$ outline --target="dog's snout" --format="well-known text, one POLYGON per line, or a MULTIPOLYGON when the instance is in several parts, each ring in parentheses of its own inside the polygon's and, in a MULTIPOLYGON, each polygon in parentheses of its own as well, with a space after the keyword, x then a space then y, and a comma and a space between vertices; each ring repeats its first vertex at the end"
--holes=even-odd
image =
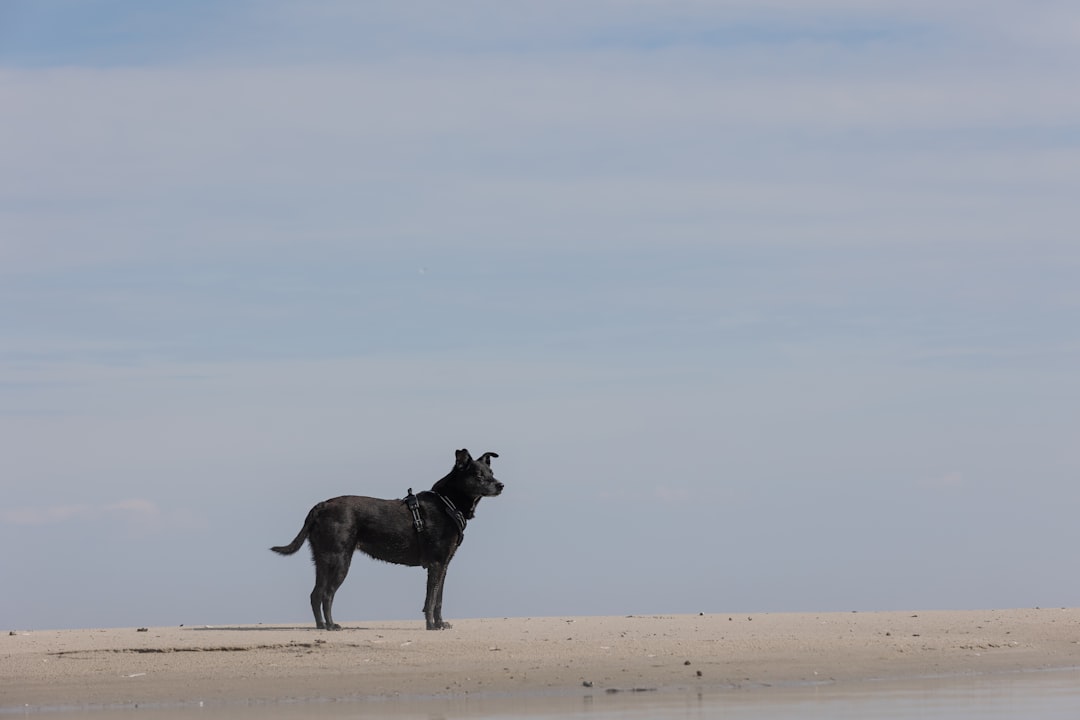
POLYGON ((494 487, 496 491, 496 495, 502 492, 504 488, 504 484, 501 482, 496 480, 494 483, 494 487))

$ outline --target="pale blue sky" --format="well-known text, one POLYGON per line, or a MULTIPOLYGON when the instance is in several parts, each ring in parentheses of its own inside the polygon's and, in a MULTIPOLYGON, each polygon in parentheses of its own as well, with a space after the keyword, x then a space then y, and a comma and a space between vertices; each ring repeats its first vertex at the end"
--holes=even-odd
MULTIPOLYGON (((1071 2, 612 2, 74 2, 0 2, 0 573, 0 624, 14 628, 309 621, 310 562, 265 550, 292 539, 312 503, 341 493, 399 496, 441 478, 459 447, 501 453, 493 465, 507 492, 482 503, 448 578, 446 617, 1077 605, 1080 595, 1071 560, 1080 540, 1080 240, 1080 10, 1071 2)), ((336 605, 341 620, 421 619, 423 573, 358 559, 336 605)))

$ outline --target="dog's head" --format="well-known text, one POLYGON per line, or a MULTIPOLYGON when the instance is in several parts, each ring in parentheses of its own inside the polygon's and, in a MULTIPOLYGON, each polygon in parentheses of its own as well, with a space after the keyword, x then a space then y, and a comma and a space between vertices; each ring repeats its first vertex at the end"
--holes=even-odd
POLYGON ((434 492, 455 498, 467 519, 472 519, 477 505, 481 498, 498 496, 504 488, 503 484, 494 477, 490 464, 491 458, 498 457, 496 453, 489 452, 474 460, 467 449, 456 450, 456 463, 450 473, 435 484, 432 489, 434 492))
POLYGON ((496 479, 491 468, 491 459, 498 457, 497 453, 487 452, 474 460, 467 449, 456 450, 456 462, 454 470, 463 491, 478 498, 499 495, 504 488, 504 484, 496 479))

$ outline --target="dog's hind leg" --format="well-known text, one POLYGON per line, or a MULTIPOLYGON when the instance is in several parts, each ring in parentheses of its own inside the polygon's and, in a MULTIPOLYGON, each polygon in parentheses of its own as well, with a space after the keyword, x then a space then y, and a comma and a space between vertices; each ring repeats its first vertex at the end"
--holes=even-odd
POLYGON ((428 566, 427 589, 424 611, 427 630, 449 629, 451 625, 443 621, 441 613, 443 589, 448 565, 444 563, 435 563, 428 566))
POLYGON ((331 630, 340 630, 341 626, 333 621, 332 614, 332 607, 335 595, 348 573, 352 558, 352 552, 320 557, 316 563, 316 583, 311 595, 311 604, 317 628, 331 630))
POLYGON ((327 569, 324 563, 316 562, 316 578, 315 585, 310 595, 311 608, 314 616, 317 629, 325 629, 326 627, 323 616, 323 600, 326 593, 327 577, 327 569))
POLYGON ((353 555, 351 551, 340 555, 331 565, 331 572, 328 582, 326 594, 323 601, 323 612, 326 623, 326 628, 330 630, 340 630, 341 626, 332 620, 332 607, 336 593, 344 581, 349 571, 353 555))

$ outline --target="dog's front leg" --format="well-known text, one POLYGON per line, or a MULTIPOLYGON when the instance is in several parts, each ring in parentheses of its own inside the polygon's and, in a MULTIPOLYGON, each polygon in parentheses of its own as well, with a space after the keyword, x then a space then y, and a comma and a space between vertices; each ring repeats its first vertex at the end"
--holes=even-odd
POLYGON ((448 565, 441 563, 436 563, 428 566, 427 589, 424 611, 427 630, 450 629, 450 624, 443 621, 441 614, 442 596, 443 586, 448 565))

